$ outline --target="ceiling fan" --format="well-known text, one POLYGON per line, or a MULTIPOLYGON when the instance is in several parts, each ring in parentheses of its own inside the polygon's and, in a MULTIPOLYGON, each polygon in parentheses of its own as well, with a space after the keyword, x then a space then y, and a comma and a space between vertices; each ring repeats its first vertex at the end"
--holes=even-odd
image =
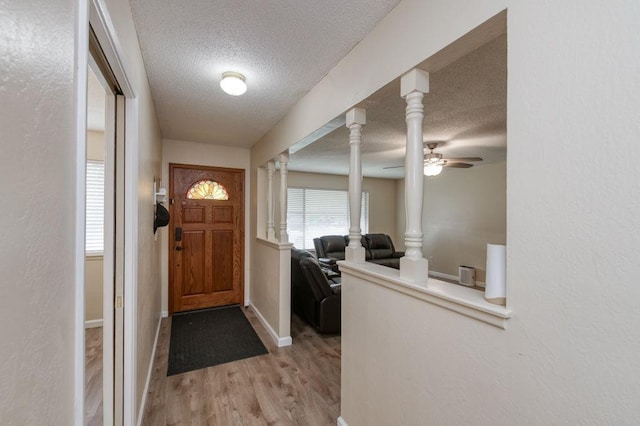
MULTIPOLYGON (((443 158, 443 154, 432 152, 441 142, 429 142, 424 145, 431 151, 424 155, 424 174, 427 176, 436 176, 441 172, 443 167, 458 168, 468 168, 473 167, 473 164, 469 164, 469 162, 474 162, 483 161, 482 157, 469 157, 447 158, 443 158)), ((388 169, 404 167, 404 164, 399 166, 384 167, 384 169, 388 169)))

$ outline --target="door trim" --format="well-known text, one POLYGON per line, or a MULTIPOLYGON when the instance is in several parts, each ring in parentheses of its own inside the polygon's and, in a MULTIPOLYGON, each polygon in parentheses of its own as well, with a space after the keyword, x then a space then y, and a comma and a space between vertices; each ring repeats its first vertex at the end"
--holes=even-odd
POLYGON ((75 90, 75 136, 76 140, 75 155, 75 192, 76 196, 75 215, 75 240, 74 295, 74 411, 74 426, 82 426, 84 422, 85 360, 85 333, 84 329, 85 309, 85 215, 86 179, 85 172, 87 133, 87 94, 89 54, 88 42, 89 38, 89 17, 88 2, 80 0, 77 4, 77 12, 75 26, 75 74, 74 78, 75 90))
MULTIPOLYGON (((103 316, 102 324, 103 328, 103 357, 102 361, 103 373, 103 424, 112 424, 114 407, 114 321, 113 305, 114 295, 115 272, 114 265, 118 254, 115 250, 116 243, 114 238, 105 238, 103 254, 103 283, 102 288, 103 302, 102 306, 103 316)), ((105 119, 104 138, 105 142, 104 151, 104 168, 105 172, 104 187, 104 194, 116 194, 116 170, 123 166, 117 163, 115 154, 116 148, 116 96, 109 88, 109 84, 104 74, 105 71, 98 66, 91 52, 89 58, 89 66, 104 88, 106 105, 105 113, 111 115, 111 119, 105 119)), ((115 205, 120 202, 113 197, 105 197, 104 212, 104 235, 116 235, 115 224, 115 205)))

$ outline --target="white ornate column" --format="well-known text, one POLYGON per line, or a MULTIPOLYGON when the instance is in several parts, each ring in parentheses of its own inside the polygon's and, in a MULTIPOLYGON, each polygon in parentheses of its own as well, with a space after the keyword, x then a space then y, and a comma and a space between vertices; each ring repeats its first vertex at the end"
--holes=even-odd
POLYGON ((275 242, 276 238, 274 216, 274 207, 273 202, 274 198, 273 187, 273 179, 275 168, 275 162, 272 160, 267 162, 267 167, 266 165, 267 173, 268 184, 267 191, 267 239, 275 242))
POLYGON ((429 73, 418 69, 413 69, 401 77, 401 95, 406 101, 406 112, 407 134, 405 165, 405 199, 406 221, 405 244, 406 249, 405 256, 400 259, 400 278, 416 283, 426 283, 428 278, 428 261, 422 255, 423 236, 422 229, 423 184, 424 180, 423 137, 423 125, 424 109, 422 101, 425 93, 429 93, 429 73))
POLYGON ((280 217, 279 240, 280 243, 288 243, 287 224, 287 190, 288 186, 287 177, 288 172, 287 168, 289 157, 288 151, 282 152, 279 157, 280 169, 280 217))
POLYGON ((362 186, 361 145, 362 140, 361 135, 362 126, 366 124, 366 110, 359 108, 353 108, 346 113, 346 125, 350 131, 350 161, 349 184, 349 205, 350 215, 349 244, 346 249, 345 254, 345 260, 360 263, 365 263, 365 250, 361 243, 361 237, 360 218, 361 214, 362 186))

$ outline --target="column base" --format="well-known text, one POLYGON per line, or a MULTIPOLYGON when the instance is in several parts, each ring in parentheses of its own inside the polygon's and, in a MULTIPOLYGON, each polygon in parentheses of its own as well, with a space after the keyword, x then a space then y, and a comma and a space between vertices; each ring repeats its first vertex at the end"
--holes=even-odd
POLYGON ((428 279, 428 271, 429 269, 428 260, 424 258, 412 259, 405 256, 400 259, 400 278, 417 284, 426 284, 428 279))
POLYGON ((353 247, 347 246, 345 250, 345 260, 356 263, 365 263, 365 250, 363 246, 357 247, 353 247))

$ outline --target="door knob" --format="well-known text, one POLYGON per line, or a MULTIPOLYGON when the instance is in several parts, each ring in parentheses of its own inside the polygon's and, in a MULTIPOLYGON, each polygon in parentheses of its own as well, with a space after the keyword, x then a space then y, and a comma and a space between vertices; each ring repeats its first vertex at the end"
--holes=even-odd
POLYGON ((174 248, 178 251, 182 251, 183 250, 182 246, 176 246, 176 248, 174 248))

